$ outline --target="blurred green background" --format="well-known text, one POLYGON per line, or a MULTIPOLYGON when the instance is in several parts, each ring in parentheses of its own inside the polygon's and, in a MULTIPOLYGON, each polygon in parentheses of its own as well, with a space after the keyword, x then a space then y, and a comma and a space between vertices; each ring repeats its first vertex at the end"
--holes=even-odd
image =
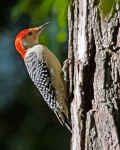
POLYGON ((16 0, 6 1, 1 0, 0 9, 0 150, 64 150, 69 150, 70 140, 70 134, 67 128, 62 126, 59 122, 54 114, 47 105, 42 98, 36 87, 34 85, 29 77, 22 59, 18 52, 15 49, 14 45, 14 41, 16 34, 20 31, 25 28, 38 26, 47 22, 52 22, 41 35, 39 41, 53 51, 53 53, 57 56, 61 63, 67 58, 67 41, 68 37, 67 24, 67 12, 68 0, 16 0))

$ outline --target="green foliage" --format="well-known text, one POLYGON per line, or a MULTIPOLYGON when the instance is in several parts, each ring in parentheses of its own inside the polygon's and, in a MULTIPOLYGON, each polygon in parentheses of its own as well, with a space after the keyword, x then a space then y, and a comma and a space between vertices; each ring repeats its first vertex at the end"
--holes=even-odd
POLYGON ((103 12, 104 15, 106 15, 110 13, 115 5, 116 1, 114 0, 101 0, 101 8, 103 12))
POLYGON ((24 14, 28 14, 30 15, 32 19, 31 24, 32 26, 36 26, 39 25, 49 19, 54 18, 53 20, 55 23, 56 21, 58 25, 57 34, 57 39, 59 42, 63 42, 66 41, 67 37, 66 27, 67 25, 67 14, 68 0, 39 0, 19 0, 17 4, 15 5, 11 11, 11 16, 13 20, 16 20, 20 15, 24 14))
POLYGON ((60 30, 62 31, 58 32, 57 36, 57 40, 60 42, 64 42, 65 41, 67 37, 66 36, 66 32, 64 30, 60 30))
POLYGON ((102 16, 104 20, 109 21, 109 19, 113 17, 114 16, 116 11, 120 9, 120 0, 95 0, 94 5, 98 7, 102 16))

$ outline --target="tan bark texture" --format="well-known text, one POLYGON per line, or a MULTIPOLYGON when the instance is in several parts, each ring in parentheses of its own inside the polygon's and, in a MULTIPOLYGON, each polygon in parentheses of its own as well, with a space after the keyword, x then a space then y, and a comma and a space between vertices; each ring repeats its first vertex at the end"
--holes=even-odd
POLYGON ((71 113, 72 129, 71 150, 120 150, 120 0, 72 0, 70 3, 68 10, 69 41, 69 50, 68 54, 69 66, 70 93, 73 93, 73 98, 71 104, 71 113))

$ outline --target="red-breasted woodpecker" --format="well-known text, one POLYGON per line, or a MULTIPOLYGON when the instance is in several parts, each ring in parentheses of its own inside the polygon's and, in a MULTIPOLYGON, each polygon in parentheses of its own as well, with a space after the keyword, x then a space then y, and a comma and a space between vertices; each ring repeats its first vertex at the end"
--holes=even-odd
POLYGON ((40 92, 44 99, 48 105, 54 112, 62 125, 66 125, 69 130, 71 131, 71 129, 68 117, 68 109, 66 104, 67 94, 65 86, 62 75, 62 69, 61 65, 56 57, 47 47, 40 44, 38 40, 38 38, 40 34, 46 27, 49 23, 45 23, 47 24, 42 25, 39 27, 31 28, 22 30, 16 37, 15 42, 15 46, 17 50, 22 56, 24 60, 27 70, 32 80, 40 92))

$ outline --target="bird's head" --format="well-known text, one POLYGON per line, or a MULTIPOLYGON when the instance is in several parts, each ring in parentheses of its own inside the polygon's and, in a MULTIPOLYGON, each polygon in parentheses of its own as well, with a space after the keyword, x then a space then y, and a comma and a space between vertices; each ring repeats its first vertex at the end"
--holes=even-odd
POLYGON ((15 42, 15 46, 17 50, 22 56, 24 59, 25 54, 27 51, 27 49, 32 47, 38 44, 39 44, 38 38, 41 32, 45 29, 48 24, 50 24, 49 22, 45 24, 44 24, 39 27, 25 29, 18 33, 18 35, 16 37, 15 42))

